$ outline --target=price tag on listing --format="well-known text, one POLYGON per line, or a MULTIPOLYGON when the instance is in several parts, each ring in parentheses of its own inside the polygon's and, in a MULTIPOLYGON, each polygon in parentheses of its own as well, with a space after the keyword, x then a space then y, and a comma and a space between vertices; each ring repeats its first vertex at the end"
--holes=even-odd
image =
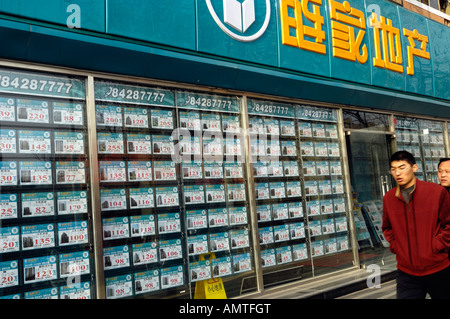
POLYGON ((125 246, 109 247, 103 249, 104 261, 104 266, 105 270, 126 267, 130 266, 129 250, 128 245, 123 245, 125 246))
POLYGON ((54 197, 53 192, 47 192, 43 193, 25 193, 21 194, 22 208, 22 217, 28 217, 45 216, 54 215, 55 211, 54 204, 54 197))
POLYGON ((56 177, 57 175, 56 182, 58 184, 66 184, 85 183, 86 179, 86 175, 85 164, 84 162, 56 162, 56 177))
POLYGON ((109 299, 124 298, 132 295, 132 275, 128 274, 126 275, 118 276, 105 278, 106 294, 106 298, 109 299))
POLYGON ((22 226, 21 230, 22 238, 22 250, 30 250, 35 249, 55 247, 54 228, 53 224, 40 224, 37 225, 22 226))
POLYGON ((249 247, 249 241, 248 230, 244 229, 240 229, 242 230, 234 230, 230 231, 230 234, 231 248, 235 249, 249 247))
POLYGON ((131 182, 147 181, 151 181, 153 177, 152 170, 152 162, 150 161, 129 161, 127 162, 128 170, 128 180, 131 182))
POLYGON ((87 193, 84 191, 70 191, 68 192, 57 192, 57 207, 59 215, 70 214, 88 213, 87 206, 87 193))
POLYGON ((220 208, 214 209, 212 208, 208 210, 208 217, 209 227, 217 227, 228 226, 228 217, 227 208, 220 208))
POLYGON ((0 153, 16 153, 16 132, 15 130, 5 129, 0 129, 0 153))
POLYGON ((171 161, 155 161, 153 162, 154 170, 154 176, 155 180, 167 181, 170 180, 176 180, 176 170, 175 163, 171 161))
POLYGON ((178 213, 168 213, 164 214, 159 214, 158 217, 158 230, 160 234, 165 233, 170 233, 179 232, 181 231, 180 220, 180 214, 178 213))
POLYGON ((101 189, 100 191, 100 195, 101 207, 102 211, 121 210, 126 209, 126 190, 124 189, 101 189))
POLYGON ((26 161, 26 162, 19 162, 20 172, 20 185, 45 185, 52 184, 52 166, 51 162, 47 161, 47 162, 43 161, 39 162, 26 161))
POLYGON ((88 251, 84 251, 80 252, 77 252, 60 254, 59 257, 60 277, 63 278, 73 276, 77 276, 91 273, 90 272, 89 253, 88 251))
POLYGON ((290 121, 280 120, 281 134, 283 136, 295 136, 295 125, 293 121, 290 121))
POLYGON ((274 249, 267 249, 269 250, 261 251, 261 258, 263 262, 262 263, 263 267, 268 267, 277 265, 276 264, 276 260, 275 253, 274 249))
POLYGON ((19 284, 18 263, 17 261, 8 261, 4 262, 0 262, 0 288, 4 288, 16 286, 19 284))
POLYGON ((205 185, 206 201, 208 203, 216 203, 225 202, 226 197, 225 196, 225 189, 224 185, 220 184, 215 184, 213 185, 205 185))
POLYGON ((27 284, 35 282, 40 282, 57 279, 57 273, 56 256, 44 256, 42 257, 29 258, 23 260, 24 278, 24 283, 27 284))
POLYGON ((236 225, 243 224, 247 224, 247 211, 246 207, 230 207, 229 210, 229 215, 230 225, 236 225))
POLYGON ((152 208, 154 207, 154 203, 153 188, 130 188, 129 191, 130 209, 139 209, 152 208))
POLYGON ((295 245, 292 246, 293 256, 294 261, 303 260, 308 258, 308 252, 307 248, 306 243, 301 244, 295 245))
POLYGON ((125 127, 142 128, 148 128, 148 116, 147 109, 141 108, 128 107, 124 107, 124 111, 125 127))
POLYGON ((18 209, 17 202, 17 195, 15 194, 0 194, 0 220, 2 219, 17 218, 17 213, 18 209))
POLYGON ((209 234, 209 244, 211 252, 225 251, 229 250, 229 236, 228 232, 222 232, 220 233, 215 233, 209 234))
POLYGON ((190 130, 200 130, 201 128, 200 114, 196 112, 179 112, 180 122, 180 128, 186 128, 190 130))
POLYGON ((184 284, 183 277, 183 266, 179 265, 181 266, 176 266, 168 268, 165 268, 161 269, 161 286, 163 289, 176 287, 184 284))
POLYGON ((204 136, 203 139, 203 155, 210 155, 221 156, 223 152, 223 142, 222 138, 217 137, 213 136, 209 137, 210 136, 204 136))
POLYGON ((274 226, 274 236, 275 242, 278 242, 287 241, 290 239, 289 236, 289 225, 285 224, 287 225, 278 225, 274 226))
POLYGON ((155 233, 156 228, 155 223, 155 217, 152 215, 141 215, 137 216, 132 216, 130 217, 131 229, 131 236, 134 237, 141 237, 145 236, 154 235, 155 233))
POLYGON ((305 236, 305 227, 303 222, 299 222, 301 223, 290 224, 291 235, 292 239, 304 238, 305 236))
POLYGON ((84 154, 84 137, 83 133, 73 132, 62 132, 54 131, 54 145, 56 154, 84 154))
POLYGON ((49 111, 48 102, 35 100, 17 99, 17 122, 42 123, 49 123, 49 111))
POLYGON ((184 195, 184 200, 186 205, 195 204, 201 204, 205 202, 204 188, 203 185, 186 185, 183 187, 184 195))
POLYGON ((238 116, 228 115, 222 115, 222 126, 223 132, 226 132, 235 133, 239 132, 240 126, 239 118, 238 116))
POLYGON ((200 229, 205 228, 207 227, 207 223, 206 210, 194 210, 190 211, 186 211, 188 229, 200 229))
POLYGON ((132 251, 133 257, 133 264, 134 266, 147 264, 156 262, 158 261, 158 257, 157 250, 158 247, 156 242, 146 242, 148 243, 137 244, 133 244, 132 249, 134 250, 132 251))
POLYGON ((65 286, 60 287, 60 291, 59 296, 60 299, 91 299, 91 289, 90 282, 83 282, 81 283, 77 284, 72 284, 65 286))
POLYGON ((228 200, 232 202, 235 201, 243 201, 246 199, 245 192, 245 188, 244 184, 228 184, 227 187, 227 192, 228 200))
POLYGON ((97 135, 98 152, 101 154, 124 154, 124 150, 123 133, 116 133, 98 132, 97 135))
POLYGON ((122 108, 118 106, 102 105, 96 105, 96 117, 97 125, 104 126, 113 126, 122 127, 122 108))
POLYGON ((179 201, 178 188, 176 187, 158 187, 155 189, 156 193, 156 203, 157 207, 179 206, 179 201))
POLYGON ((201 260, 203 261, 199 261, 190 263, 190 271, 191 281, 194 282, 209 279, 211 278, 211 270, 210 261, 208 260, 201 260))
POLYGON ((19 227, 13 226, 15 227, 8 227, 0 228, 0 253, 6 253, 18 251, 20 250, 19 237, 19 227))
POLYGON ((288 263, 292 262, 292 257, 291 246, 286 246, 282 247, 276 248, 277 259, 277 263, 280 264, 288 263))
POLYGON ((241 148, 240 139, 224 138, 223 140, 225 152, 225 154, 223 155, 240 156, 241 154, 241 148))
POLYGON ((83 244, 88 243, 88 236, 87 221, 78 221, 76 222, 72 222, 58 223, 58 232, 59 244, 60 246, 78 244, 83 244))
POLYGON ((103 239, 108 240, 124 238, 129 238, 129 221, 127 217, 117 217, 115 218, 104 218, 102 227, 103 231, 103 239))
POLYGON ((137 294, 148 293, 154 291, 156 291, 160 289, 159 278, 159 272, 158 270, 155 270, 151 271, 135 273, 134 275, 135 281, 135 293, 137 294))
POLYGON ((0 97, 0 121, 15 121, 16 117, 15 112, 15 99, 11 98, 0 97))
POLYGON ((57 102, 53 102, 53 121, 55 124, 66 125, 83 125, 84 122, 83 117, 83 105, 79 103, 57 102))
POLYGON ((100 161, 99 165, 100 171, 100 181, 103 182, 125 182, 126 180, 126 176, 125 161, 100 161))
POLYGON ((170 155, 174 153, 174 144, 172 136, 164 135, 153 135, 152 138, 153 148, 152 150, 154 154, 170 155))
POLYGON ((219 114, 203 113, 201 115, 202 127, 203 131, 215 131, 220 132, 221 130, 221 125, 220 116, 219 114))
POLYGON ((195 236, 189 236, 188 239, 188 251, 189 255, 195 255, 204 254, 208 253, 208 246, 207 235, 199 235, 195 236))
MULTIPOLYGON (((183 178, 186 179, 201 179, 202 177, 202 166, 201 162, 182 162, 182 170, 183 178)), ((206 173, 206 166, 205 169, 205 176, 207 176, 206 173)))
POLYGON ((161 241, 159 243, 160 256, 160 260, 163 261, 171 260, 175 259, 182 258, 182 251, 181 240, 179 239, 175 239, 171 240, 161 241))
POLYGON ((243 173, 242 164, 238 162, 226 162, 224 163, 225 177, 228 178, 241 178, 243 177, 243 173))
POLYGON ((220 258, 215 258, 211 259, 212 263, 213 275, 213 277, 220 277, 230 275, 232 274, 231 258, 228 256, 220 258))
POLYGON ((223 163, 214 161, 212 162, 206 162, 205 160, 204 165, 204 172, 205 178, 216 179, 223 179, 224 177, 223 167, 223 163))
POLYGON ((235 275, 236 273, 245 272, 251 270, 251 262, 250 253, 246 253, 238 255, 233 255, 233 268, 235 275))
POLYGON ((38 153, 46 154, 50 154, 51 152, 50 131, 38 131, 22 130, 18 130, 19 148, 19 152, 25 154, 40 154, 38 153))
POLYGON ((128 154, 151 154, 152 152, 151 136, 148 134, 140 134, 130 133, 126 135, 127 139, 127 148, 128 154))
POLYGON ((160 110, 156 109, 152 109, 151 112, 151 124, 152 128, 163 129, 173 129, 173 112, 171 111, 160 110))

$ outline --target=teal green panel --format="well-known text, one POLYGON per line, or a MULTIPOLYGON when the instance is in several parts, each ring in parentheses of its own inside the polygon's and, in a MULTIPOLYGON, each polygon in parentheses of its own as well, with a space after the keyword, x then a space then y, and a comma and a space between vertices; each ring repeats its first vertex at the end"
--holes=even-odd
POLYGON ((244 1, 203 0, 197 2, 197 29, 198 51, 235 59, 267 65, 273 66, 277 65, 278 54, 277 45, 278 47, 277 25, 275 9, 275 0, 254 0, 254 7, 246 7, 253 1, 244 1))
MULTIPOLYGON (((330 33, 329 37, 330 49, 335 51, 336 46, 331 38, 332 26, 332 21, 345 27, 349 27, 349 30, 354 29, 354 39, 359 35, 364 35, 363 39, 357 51, 355 49, 353 54, 349 58, 354 60, 348 60, 339 56, 333 51, 331 55, 331 77, 366 84, 371 84, 371 60, 369 38, 365 18, 361 19, 355 14, 348 14, 343 8, 339 8, 338 13, 340 16, 344 15, 351 18, 353 21, 357 19, 361 21, 361 24, 357 26, 341 22, 339 17, 337 20, 332 18, 330 12, 330 33), (361 57, 358 59, 358 52, 361 57)), ((358 10, 365 17, 365 9, 363 0, 337 0, 335 1, 341 4, 347 2, 350 4, 351 10, 358 10)))
MULTIPOLYGON (((410 45, 408 38, 404 34, 404 29, 412 31, 417 30, 420 35, 428 36, 428 43, 426 48, 426 52, 430 52, 430 45, 427 19, 420 15, 399 7, 399 13, 402 29, 402 37, 403 41, 402 45, 405 68, 406 86, 405 88, 408 92, 433 96, 434 93, 433 88, 433 73, 431 59, 427 59, 420 57, 414 56, 413 59, 414 74, 412 75, 406 74, 408 65, 408 60, 407 49, 410 45)), ((415 40, 415 47, 420 49, 421 42, 415 40)))
MULTIPOLYGON (((330 76, 330 62, 329 29, 328 5, 326 0, 322 0, 322 7, 312 3, 308 3, 308 11, 313 12, 314 8, 319 8, 320 14, 324 21, 324 25, 320 28, 324 33, 325 38, 320 45, 325 48, 325 53, 317 53, 318 46, 314 44, 316 39, 312 37, 305 36, 299 41, 297 34, 297 28, 289 27, 290 30, 289 35, 291 39, 296 41, 297 46, 283 44, 280 36, 279 46, 280 56, 280 67, 292 70, 324 76, 330 76), (313 50, 306 50, 305 45, 311 48, 313 50)), ((297 20, 302 19, 303 25, 307 27, 314 27, 314 23, 303 16, 299 17, 295 14, 293 9, 288 8, 288 16, 297 20)), ((281 10, 287 10, 280 5, 278 8, 277 19, 278 22, 281 26, 281 10)), ((300 5, 301 1, 295 1, 296 5, 300 5)))
POLYGON ((430 34, 429 40, 431 44, 430 43, 431 58, 433 62, 434 79, 435 89, 435 96, 439 98, 450 100, 450 33, 449 27, 433 21, 428 21, 430 34))
MULTIPOLYGON (((383 51, 383 45, 381 40, 383 27, 381 22, 380 16, 384 17, 386 25, 389 19, 392 23, 392 27, 398 29, 395 31, 399 33, 399 41, 401 46, 403 37, 397 7, 399 7, 381 0, 366 0, 367 16, 367 31, 371 45, 371 59, 370 63, 372 66, 372 85, 377 86, 404 91, 405 89, 405 78, 406 70, 404 66, 405 58, 400 48, 399 52, 395 51, 398 57, 403 59, 397 63, 394 59, 390 59, 389 55, 384 56, 383 51), (378 33, 381 57, 381 61, 385 62, 383 67, 375 66, 373 59, 375 59, 375 33, 378 33), (372 12, 377 15, 377 22, 373 27, 370 23, 372 12), (398 72, 391 70, 393 68, 391 67, 386 68, 386 62, 390 63, 399 68, 398 72)), ((388 50, 391 49, 389 45, 388 50)))
POLYGON ((29 19, 42 21, 67 26, 68 22, 72 25, 75 21, 80 23, 80 29, 87 30, 91 30, 101 32, 105 32, 105 0, 20 0, 2 0, 0 4, 0 12, 10 15, 13 15, 29 19))
POLYGON ((107 33, 126 37, 141 40, 188 49, 195 50, 195 0, 182 0, 172 1, 150 0, 115 0, 113 1, 107 1, 107 33))

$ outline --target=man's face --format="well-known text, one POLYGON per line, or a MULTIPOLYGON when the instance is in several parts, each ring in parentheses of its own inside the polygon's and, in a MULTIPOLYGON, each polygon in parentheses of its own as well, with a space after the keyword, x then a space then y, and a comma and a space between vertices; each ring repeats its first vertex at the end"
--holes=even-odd
POLYGON ((440 184, 445 187, 450 187, 450 161, 445 161, 440 164, 438 171, 438 176, 440 184))
POLYGON ((395 161, 391 162, 391 168, 390 170, 393 177, 400 186, 404 188, 407 188, 411 186, 415 183, 415 174, 413 174, 417 171, 417 167, 418 168, 416 164, 412 165, 411 165, 406 161, 401 160, 403 161, 395 161))

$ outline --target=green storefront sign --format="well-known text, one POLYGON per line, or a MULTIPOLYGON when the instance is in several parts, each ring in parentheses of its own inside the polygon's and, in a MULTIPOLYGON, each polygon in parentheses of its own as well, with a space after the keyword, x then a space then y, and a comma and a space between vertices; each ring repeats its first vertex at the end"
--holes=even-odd
POLYGON ((387 1, 379 0, 183 0, 172 2, 151 0, 109 1, 100 0, 63 2, 55 0, 38 1, 24 0, 20 1, 1 1, 0 12, 10 19, 25 18, 28 23, 42 25, 78 34, 88 34, 100 38, 118 39, 123 42, 139 43, 152 47, 176 48, 184 53, 222 59, 238 64, 242 63, 271 70, 287 71, 296 74, 348 82, 359 85, 416 94, 446 100, 450 100, 450 81, 448 63, 450 59, 450 32, 449 28, 387 1))

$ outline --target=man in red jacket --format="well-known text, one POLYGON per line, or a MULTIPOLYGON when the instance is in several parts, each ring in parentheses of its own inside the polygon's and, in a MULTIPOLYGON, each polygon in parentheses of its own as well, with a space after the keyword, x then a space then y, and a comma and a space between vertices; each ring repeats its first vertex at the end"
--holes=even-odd
POLYGON ((412 154, 405 151, 398 151, 391 156, 390 171, 398 186, 390 190, 383 198, 383 220, 382 227, 385 237, 390 244, 390 250, 396 255, 398 272, 397 277, 397 299, 424 299, 427 293, 434 299, 450 299, 450 263, 448 253, 450 245, 450 195, 443 187, 437 184, 423 181, 416 178, 415 173, 418 167, 412 154))

